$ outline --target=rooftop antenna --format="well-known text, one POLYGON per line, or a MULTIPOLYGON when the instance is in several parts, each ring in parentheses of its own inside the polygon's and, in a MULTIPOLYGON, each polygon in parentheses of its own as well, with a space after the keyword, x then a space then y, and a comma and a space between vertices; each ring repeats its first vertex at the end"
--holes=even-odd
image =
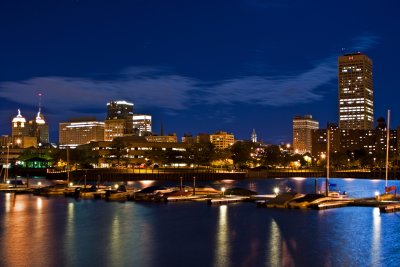
POLYGON ((38 94, 38 99, 39 109, 39 113, 41 113, 41 109, 42 99, 42 94, 40 91, 38 94))

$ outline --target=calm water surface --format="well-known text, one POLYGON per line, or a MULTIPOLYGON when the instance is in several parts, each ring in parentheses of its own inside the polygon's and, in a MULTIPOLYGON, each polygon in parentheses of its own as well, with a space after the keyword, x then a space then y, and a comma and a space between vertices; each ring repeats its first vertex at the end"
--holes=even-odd
MULTIPOLYGON (((254 203, 241 203, 226 205, 209 206, 204 203, 161 203, 109 202, 98 200, 78 200, 61 197, 46 198, 29 195, 0 194, 0 266, 216 266, 220 267, 231 266, 399 266, 400 256, 400 213, 380 214, 377 208, 352 207, 322 211, 306 210, 285 210, 257 208, 254 203)), ((293 178, 293 179, 248 180, 239 182, 223 181, 213 184, 214 188, 237 186, 249 188, 263 194, 272 192, 272 188, 278 184, 285 184, 300 192, 312 192, 314 188, 314 179, 293 178)), ((384 181, 344 179, 331 179, 341 190, 345 190, 353 197, 373 196, 374 191, 384 189, 384 181)), ((132 184, 136 187, 147 186, 150 181, 132 184)), ((318 179, 318 187, 324 188, 323 179, 318 179)), ((399 181, 390 181, 390 185, 400 185, 399 181)))

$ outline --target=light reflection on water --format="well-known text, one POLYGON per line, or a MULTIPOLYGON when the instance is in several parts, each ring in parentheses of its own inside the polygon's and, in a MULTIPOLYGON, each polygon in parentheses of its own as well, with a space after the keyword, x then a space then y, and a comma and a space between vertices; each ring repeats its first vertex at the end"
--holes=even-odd
POLYGON ((218 223, 216 231, 216 245, 215 262, 214 266, 220 267, 224 267, 229 266, 229 261, 230 257, 229 252, 229 232, 228 217, 227 215, 228 209, 227 205, 220 205, 219 208, 218 223))
POLYGON ((371 266, 379 266, 380 264, 380 257, 381 237, 381 220, 379 208, 373 208, 373 226, 372 224, 373 230, 373 237, 371 251, 372 251, 372 255, 371 266))
POLYGON ((282 242, 278 225, 274 219, 271 220, 270 228, 270 232, 268 233, 267 240, 269 240, 269 250, 267 255, 268 255, 267 259, 266 266, 281 266, 281 259, 280 261, 281 253, 281 249, 282 242))
MULTIPOLYGON (((204 203, 160 203, 108 202, 97 200, 76 200, 62 197, 48 198, 25 195, 0 194, 0 266, 207 266, 396 266, 397 262, 391 258, 400 250, 398 227, 400 216, 393 214, 380 214, 378 208, 363 208, 353 207, 323 211, 305 210, 284 210, 256 208, 254 203, 241 203, 230 205, 208 206, 204 203)), ((384 181, 374 182, 370 180, 332 180, 351 195, 360 196, 371 196, 374 191, 384 187, 384 181)), ((267 193, 278 181, 272 180, 229 181, 229 185, 256 189, 261 193, 267 193)), ((286 182, 291 186, 313 191, 315 179, 280 179, 279 182, 286 182)), ((398 186, 398 180, 390 183, 398 186)), ((318 179, 321 185, 324 179, 318 179)))

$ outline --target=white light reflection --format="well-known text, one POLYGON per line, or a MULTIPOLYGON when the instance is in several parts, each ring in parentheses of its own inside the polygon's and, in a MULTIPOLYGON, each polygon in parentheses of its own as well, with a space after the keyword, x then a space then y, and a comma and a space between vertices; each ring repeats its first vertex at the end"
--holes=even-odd
POLYGON ((123 264, 121 264, 121 260, 123 259, 123 255, 121 255, 122 250, 123 252, 122 245, 123 243, 121 239, 121 233, 119 216, 115 215, 112 222, 110 234, 110 239, 109 239, 111 243, 110 246, 111 249, 110 254, 110 266, 116 265, 117 266, 123 266, 123 264))
POLYGON ((300 181, 306 180, 308 178, 302 177, 293 177, 292 179, 300 181))
POLYGON ((373 236, 371 252, 372 252, 371 258, 372 262, 372 266, 379 266, 380 260, 381 237, 381 220, 379 208, 373 208, 373 236))
POLYGON ((219 207, 219 217, 217 230, 216 237, 216 251, 214 265, 212 266, 220 267, 229 266, 229 241, 228 239, 229 235, 228 231, 229 231, 227 215, 227 205, 222 205, 220 206, 219 207))
POLYGON ((6 197, 5 200, 5 208, 6 212, 10 212, 11 208, 11 193, 6 193, 5 196, 6 197))
POLYGON ((75 203, 72 202, 68 203, 67 219, 66 228, 66 235, 65 239, 67 256, 66 257, 67 262, 66 266, 72 266, 72 263, 67 261, 70 259, 72 260, 75 256, 74 254, 75 248, 75 219, 74 208, 74 204, 75 203))
POLYGON ((231 184, 237 181, 229 179, 224 179, 220 181, 225 184, 231 184))
POLYGON ((281 260, 280 262, 281 254, 281 243, 282 245, 281 235, 279 229, 279 227, 274 219, 272 219, 271 224, 270 232, 268 237, 270 241, 268 248, 269 248, 269 252, 267 256, 267 261, 265 265, 268 266, 281 266, 281 260))
POLYGON ((37 203, 37 208, 38 210, 42 210, 43 206, 43 202, 42 198, 38 197, 36 203, 37 201, 36 205, 37 203))
POLYGON ((155 181, 153 180, 142 180, 138 182, 141 184, 142 188, 148 187, 155 183, 155 181))

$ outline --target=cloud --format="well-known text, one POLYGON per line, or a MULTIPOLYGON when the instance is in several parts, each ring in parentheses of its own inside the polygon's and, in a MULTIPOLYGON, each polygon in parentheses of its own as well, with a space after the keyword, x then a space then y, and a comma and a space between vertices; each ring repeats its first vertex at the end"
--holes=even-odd
POLYGON ((227 80, 205 89, 205 93, 202 100, 209 104, 216 104, 220 103, 227 104, 243 103, 273 106, 286 106, 296 104, 306 103, 321 100, 323 96, 323 92, 318 92, 317 89, 331 80, 336 76, 336 68, 334 63, 323 63, 310 70, 295 76, 268 77, 256 76, 252 76, 227 80))
MULTIPOLYGON (((170 114, 175 114, 179 111, 191 108, 197 105, 233 105, 239 103, 269 106, 287 106, 314 102, 322 99, 325 93, 320 87, 333 81, 337 77, 336 55, 325 58, 317 63, 314 67, 294 75, 278 76, 264 76, 260 75, 239 77, 220 81, 208 82, 200 81, 194 78, 169 73, 169 69, 149 67, 136 67, 127 69, 121 72, 113 79, 78 78, 74 77, 36 77, 23 81, 0 82, 0 97, 31 107, 36 101, 31 100, 39 91, 43 92, 43 104, 47 109, 60 114, 76 114, 88 112, 88 107, 97 110, 105 109, 105 103, 111 100, 125 99, 134 102, 137 107, 152 107, 165 109, 170 114)), ((364 51, 376 43, 378 38, 372 35, 365 34, 360 36, 354 41, 353 48, 360 48, 364 51)))
POLYGON ((365 33, 355 38, 355 44, 352 48, 357 51, 364 51, 370 48, 376 44, 377 44, 380 38, 378 36, 367 33, 365 33))
POLYGON ((191 90, 193 81, 184 77, 176 75, 165 75, 157 77, 141 74, 136 76, 131 73, 114 80, 98 80, 87 78, 51 77, 39 77, 19 82, 4 82, 0 84, 0 97, 15 101, 24 105, 32 105, 32 99, 38 91, 43 93, 44 105, 51 109, 66 112, 75 110, 84 109, 89 106, 95 108, 100 107, 104 107, 107 102, 111 100, 127 99, 132 101, 136 104, 143 106, 152 106, 175 110, 184 109, 187 98, 186 90, 191 90))

